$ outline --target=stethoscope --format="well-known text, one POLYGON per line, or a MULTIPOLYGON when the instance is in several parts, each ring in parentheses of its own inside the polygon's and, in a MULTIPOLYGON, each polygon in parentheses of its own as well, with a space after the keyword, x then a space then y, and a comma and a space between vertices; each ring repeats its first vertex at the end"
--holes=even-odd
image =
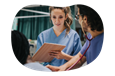
MULTIPOLYGON (((82 30, 86 38, 89 42, 89 44, 87 48, 83 54, 79 59, 77 62, 76 62, 71 66, 67 69, 65 70, 68 71, 74 67, 83 57, 89 48, 91 44, 91 40, 94 38, 89 39, 85 33, 83 29, 83 26, 82 29, 82 30)), ((83 20, 80 22, 82 22, 81 25, 82 26, 83 20)))

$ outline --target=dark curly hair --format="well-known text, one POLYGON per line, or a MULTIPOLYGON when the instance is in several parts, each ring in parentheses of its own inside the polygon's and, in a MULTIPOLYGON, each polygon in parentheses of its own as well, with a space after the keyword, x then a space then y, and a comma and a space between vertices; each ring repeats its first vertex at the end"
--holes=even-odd
POLYGON ((16 57, 19 61, 21 64, 25 64, 27 59, 28 55, 30 55, 29 50, 29 43, 24 35, 18 31, 11 31, 11 39, 13 51, 16 57))
POLYGON ((79 8, 79 11, 83 19, 84 15, 88 16, 87 17, 88 26, 89 24, 90 26, 92 31, 97 30, 98 31, 102 31, 103 29, 103 24, 101 19, 97 12, 95 11, 91 8, 87 6, 83 5, 80 5, 80 4, 76 6, 79 8))

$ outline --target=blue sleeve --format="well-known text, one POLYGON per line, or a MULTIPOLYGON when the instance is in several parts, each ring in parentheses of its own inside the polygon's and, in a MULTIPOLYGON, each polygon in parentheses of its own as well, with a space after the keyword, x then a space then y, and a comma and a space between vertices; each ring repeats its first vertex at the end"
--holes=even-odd
POLYGON ((35 53, 36 53, 43 44, 43 38, 42 34, 39 34, 37 40, 37 47, 35 53))
MULTIPOLYGON (((80 51, 81 55, 82 53, 82 56, 85 51, 87 47, 87 40, 86 43, 85 43, 80 51)), ((85 54, 84 56, 86 56, 85 54)))
POLYGON ((73 57, 75 55, 81 50, 82 46, 80 38, 78 34, 76 33, 75 32, 74 39, 74 50, 73 57))

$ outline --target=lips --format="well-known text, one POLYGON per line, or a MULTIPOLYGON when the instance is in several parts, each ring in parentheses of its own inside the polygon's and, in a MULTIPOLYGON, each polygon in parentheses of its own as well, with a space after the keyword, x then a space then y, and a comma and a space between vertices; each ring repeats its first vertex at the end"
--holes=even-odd
POLYGON ((61 24, 56 24, 58 26, 61 24))

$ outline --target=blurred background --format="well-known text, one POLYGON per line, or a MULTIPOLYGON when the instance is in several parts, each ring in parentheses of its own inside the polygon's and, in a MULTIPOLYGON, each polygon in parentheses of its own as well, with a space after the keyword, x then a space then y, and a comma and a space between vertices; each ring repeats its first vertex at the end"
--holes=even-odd
MULTIPOLYGON (((24 34, 28 40, 30 45, 30 54, 32 57, 35 53, 37 42, 37 38, 39 34, 43 31, 52 27, 53 25, 50 19, 49 12, 49 6, 37 5, 28 5, 30 6, 26 6, 19 10, 14 19, 13 23, 12 30, 17 30, 24 34)), ((71 26, 71 29, 75 30, 79 35, 81 40, 82 45, 84 44, 85 40, 83 33, 81 29, 81 27, 79 23, 75 18, 75 16, 77 13, 77 9, 78 9, 76 5, 72 5, 74 6, 70 6, 73 19, 73 22, 71 26)))

